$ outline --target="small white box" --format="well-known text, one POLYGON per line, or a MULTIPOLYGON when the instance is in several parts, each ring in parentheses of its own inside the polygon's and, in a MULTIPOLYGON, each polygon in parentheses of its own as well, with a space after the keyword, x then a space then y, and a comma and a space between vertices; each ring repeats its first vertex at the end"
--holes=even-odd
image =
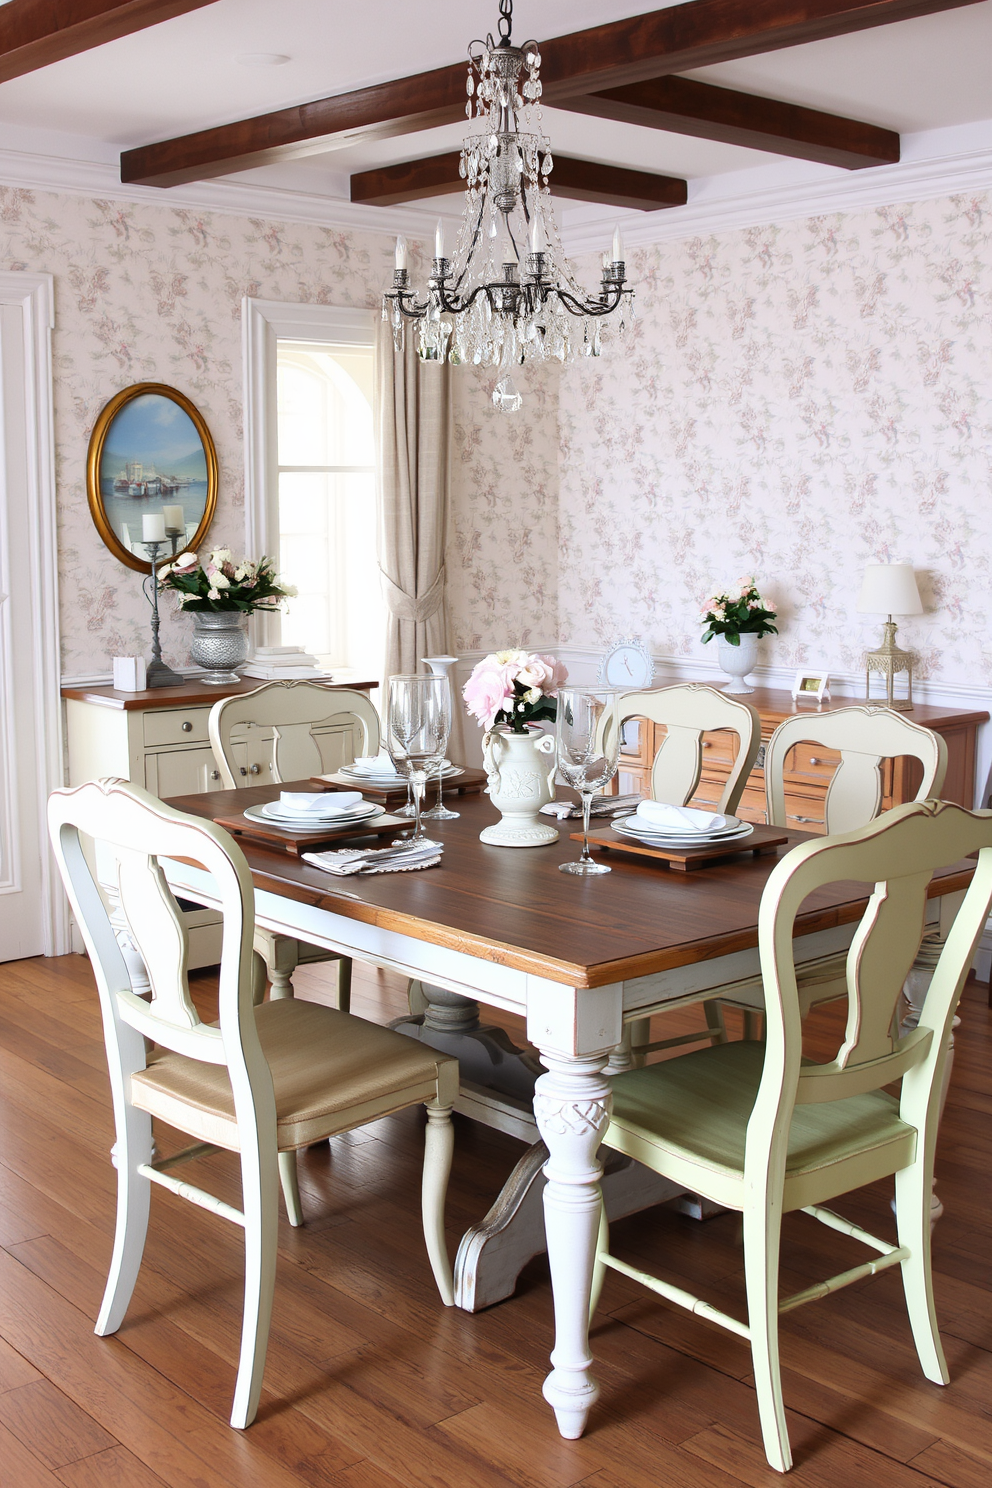
POLYGON ((116 691, 135 692, 145 690, 146 684, 146 664, 143 657, 113 657, 113 686, 116 691))

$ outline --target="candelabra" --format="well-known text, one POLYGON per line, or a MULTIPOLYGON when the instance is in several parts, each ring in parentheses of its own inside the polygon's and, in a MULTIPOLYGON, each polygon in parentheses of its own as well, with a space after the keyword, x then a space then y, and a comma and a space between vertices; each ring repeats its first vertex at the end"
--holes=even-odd
MULTIPOLYGON (((157 568, 160 549, 166 547, 163 541, 147 541, 142 544, 148 551, 151 571, 142 582, 143 591, 152 609, 152 659, 146 671, 146 687, 151 688, 185 685, 185 678, 166 665, 162 659, 159 631, 160 621, 158 596, 159 588, 157 568)), ((177 537, 174 533, 171 538, 172 558, 177 554, 177 537)))

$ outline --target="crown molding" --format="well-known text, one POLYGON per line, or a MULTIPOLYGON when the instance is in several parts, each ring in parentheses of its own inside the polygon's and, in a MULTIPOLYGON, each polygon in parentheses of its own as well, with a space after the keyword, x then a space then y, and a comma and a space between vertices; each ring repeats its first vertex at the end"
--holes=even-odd
MULTIPOLYGON (((860 211, 879 206, 992 189, 992 120, 903 136, 900 163, 852 171, 787 162, 690 181, 687 205, 624 219, 623 232, 628 246, 639 246, 831 213, 860 211)), ((607 224, 612 231, 613 218, 604 217, 563 233, 569 254, 600 251, 607 224)))

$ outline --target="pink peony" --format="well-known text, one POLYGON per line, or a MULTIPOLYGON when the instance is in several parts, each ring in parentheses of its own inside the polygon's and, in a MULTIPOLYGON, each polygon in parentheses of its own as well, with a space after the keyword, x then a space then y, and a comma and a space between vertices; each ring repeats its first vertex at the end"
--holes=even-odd
POLYGON ((494 664, 494 658, 488 656, 477 664, 463 690, 463 695, 468 711, 479 720, 480 725, 490 729, 493 725, 497 714, 502 710, 511 708, 513 703, 513 691, 512 678, 506 674, 514 668, 494 664))
POLYGON ((542 690, 549 696, 556 696, 558 688, 566 682, 568 677, 567 667, 555 657, 539 655, 535 658, 542 662, 550 670, 550 675, 542 690))

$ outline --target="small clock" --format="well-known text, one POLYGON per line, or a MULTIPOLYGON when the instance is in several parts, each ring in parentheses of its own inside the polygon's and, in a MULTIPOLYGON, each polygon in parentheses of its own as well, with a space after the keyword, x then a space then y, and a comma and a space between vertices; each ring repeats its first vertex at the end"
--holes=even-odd
POLYGON ((648 688, 654 676, 654 663, 644 641, 638 638, 623 638, 609 648, 601 664, 599 675, 600 682, 611 687, 620 687, 632 691, 639 691, 648 688))

